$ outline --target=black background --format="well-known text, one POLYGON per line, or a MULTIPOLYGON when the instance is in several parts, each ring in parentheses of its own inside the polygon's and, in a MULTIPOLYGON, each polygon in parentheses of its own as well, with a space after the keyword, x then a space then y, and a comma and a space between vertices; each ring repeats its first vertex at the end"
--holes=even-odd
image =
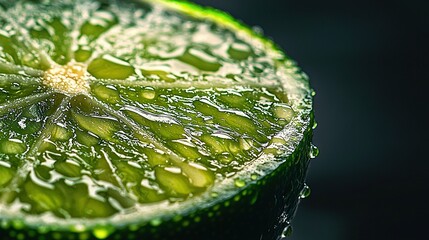
POLYGON ((308 179, 312 192, 309 198, 302 201, 294 222, 291 240, 416 239, 429 239, 428 225, 429 221, 427 193, 429 189, 427 182, 429 155, 428 127, 429 123, 427 118, 429 89, 427 85, 429 68, 427 39, 422 38, 429 32, 429 5, 422 1, 389 1, 299 0, 193 0, 198 3, 222 9, 251 26, 258 26, 294 59, 310 77, 312 86, 316 90, 315 111, 319 125, 315 132, 314 143, 320 148, 320 155, 311 162, 308 179))

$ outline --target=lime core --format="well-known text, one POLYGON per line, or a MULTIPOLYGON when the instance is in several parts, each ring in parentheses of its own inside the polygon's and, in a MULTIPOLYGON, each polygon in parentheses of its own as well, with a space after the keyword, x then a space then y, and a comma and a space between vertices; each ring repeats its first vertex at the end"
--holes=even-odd
POLYGON ((56 65, 52 67, 52 68, 46 71, 44 75, 43 84, 56 90, 64 93, 73 95, 76 94, 81 94, 88 93, 90 88, 87 80, 86 82, 85 76, 86 70, 84 64, 69 62, 66 66, 56 65))

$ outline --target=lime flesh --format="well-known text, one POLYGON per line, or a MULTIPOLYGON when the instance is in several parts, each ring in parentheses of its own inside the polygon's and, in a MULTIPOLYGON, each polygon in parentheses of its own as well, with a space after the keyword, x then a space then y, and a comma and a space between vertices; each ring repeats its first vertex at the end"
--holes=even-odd
MULTIPOLYGON (((164 1, 130 2, 80 0, 76 1, 0 1, 0 219, 6 228, 19 229, 20 224, 37 232, 36 237, 46 232, 58 233, 59 238, 66 232, 77 233, 66 236, 77 239, 113 237, 115 231, 134 225, 136 229, 146 225, 156 227, 164 222, 179 221, 183 225, 192 225, 181 218, 192 216, 193 222, 199 222, 195 211, 216 206, 238 196, 237 202, 251 191, 253 185, 269 181, 265 177, 281 166, 301 161, 299 171, 305 172, 311 125, 311 95, 307 80, 289 60, 269 42, 260 38, 224 15, 183 3, 164 1), (297 151, 304 155, 285 161, 297 151)), ((296 189, 301 188, 304 174, 300 173, 296 189)), ((9 236, 19 234, 10 230, 9 236)))

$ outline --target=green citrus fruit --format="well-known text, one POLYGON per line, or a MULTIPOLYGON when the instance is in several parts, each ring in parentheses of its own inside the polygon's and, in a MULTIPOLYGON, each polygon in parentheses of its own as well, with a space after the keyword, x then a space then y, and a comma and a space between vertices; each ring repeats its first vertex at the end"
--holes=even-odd
POLYGON ((270 42, 222 12, 203 8, 186 2, 160 0, 123 2, 110 0, 28 0, 12 1, 0 0, 0 237, 4 239, 277 239, 292 218, 299 200, 310 155, 313 120, 312 107, 312 93, 306 77, 291 60, 270 42))

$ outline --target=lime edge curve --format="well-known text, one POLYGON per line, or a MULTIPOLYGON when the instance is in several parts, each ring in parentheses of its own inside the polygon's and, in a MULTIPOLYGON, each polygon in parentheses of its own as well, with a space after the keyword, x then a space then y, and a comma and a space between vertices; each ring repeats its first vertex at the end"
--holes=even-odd
POLYGON ((165 201, 138 207, 134 213, 115 215, 106 219, 61 219, 60 223, 57 218, 45 214, 34 216, 22 214, 16 217, 16 212, 12 212, 15 216, 7 216, 3 215, 1 221, 6 221, 16 225, 23 225, 30 228, 36 229, 43 226, 46 231, 73 231, 77 233, 89 231, 99 227, 110 226, 117 228, 123 228, 131 224, 144 224, 154 219, 168 220, 179 214, 184 215, 203 209, 211 207, 233 197, 269 174, 285 162, 288 156, 293 154, 303 139, 305 131, 310 128, 313 121, 312 102, 312 91, 307 78, 296 65, 276 44, 259 33, 255 32, 247 26, 227 13, 216 9, 200 6, 186 1, 164 0, 138 0, 138 2, 160 3, 165 7, 196 18, 210 20, 233 31, 240 37, 245 37, 254 44, 264 46, 268 55, 278 63, 277 67, 282 76, 282 83, 289 100, 292 104, 292 108, 298 113, 275 137, 284 139, 286 143, 280 147, 284 153, 277 155, 263 153, 257 158, 242 165, 247 171, 240 171, 232 178, 223 179, 202 194, 182 202, 176 203, 169 203, 165 201), (235 179, 245 180, 246 185, 238 190, 234 183, 235 179), (293 66, 301 77, 294 77, 285 70, 293 66), (261 173, 257 179, 250 179, 251 172, 257 172, 261 173), (219 197, 212 197, 213 192, 217 192, 219 197), (86 226, 77 230, 76 226, 86 226))

